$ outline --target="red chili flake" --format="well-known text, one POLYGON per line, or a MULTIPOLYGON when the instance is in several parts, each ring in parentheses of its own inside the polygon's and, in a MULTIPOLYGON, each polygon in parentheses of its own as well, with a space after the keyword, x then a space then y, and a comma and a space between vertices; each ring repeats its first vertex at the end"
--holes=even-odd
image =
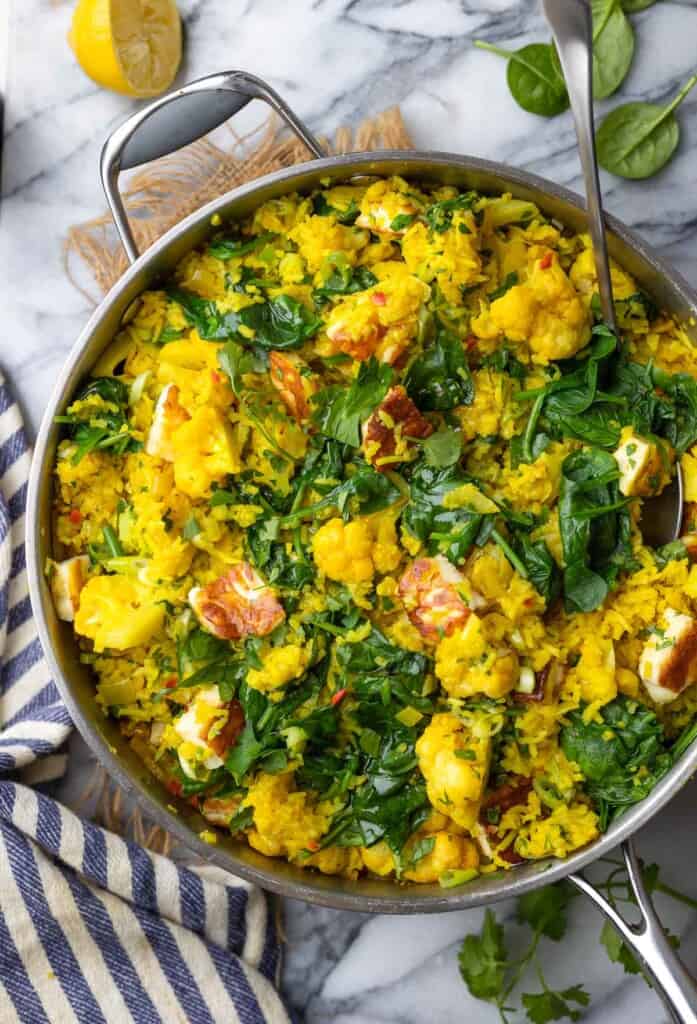
POLYGON ((387 302, 387 298, 384 292, 379 291, 372 293, 371 298, 372 302, 376 305, 381 306, 385 306, 387 302))
POLYGON ((315 840, 309 840, 306 845, 307 845, 307 849, 312 850, 310 851, 315 851, 319 850, 320 846, 319 842, 315 840))
POLYGON ((182 790, 182 784, 179 780, 171 779, 166 781, 166 787, 173 795, 177 797, 181 796, 182 790))
POLYGON ((164 680, 164 686, 167 688, 173 688, 177 686, 178 682, 178 676, 173 675, 164 680))
POLYGON ((552 252, 547 252, 541 260, 539 266, 541 270, 547 270, 551 265, 553 260, 553 256, 552 252))
POLYGON ((215 370, 211 370, 211 377, 212 381, 216 384, 220 382, 221 378, 220 374, 215 370))
POLYGON ((469 335, 465 341, 465 347, 469 350, 473 348, 477 345, 477 341, 478 341, 477 337, 473 335, 469 335))
POLYGON ((195 794, 191 796, 186 800, 188 804, 198 810, 199 804, 199 796, 195 794))
POLYGON ((80 525, 82 521, 82 514, 78 508, 72 508, 69 513, 68 517, 71 523, 75 525, 80 525))
POLYGON ((331 699, 331 705, 336 706, 343 700, 347 693, 347 688, 342 688, 333 695, 331 699))
POLYGON ((535 601, 535 598, 531 597, 529 597, 523 600, 524 605, 528 607, 534 605, 535 601))

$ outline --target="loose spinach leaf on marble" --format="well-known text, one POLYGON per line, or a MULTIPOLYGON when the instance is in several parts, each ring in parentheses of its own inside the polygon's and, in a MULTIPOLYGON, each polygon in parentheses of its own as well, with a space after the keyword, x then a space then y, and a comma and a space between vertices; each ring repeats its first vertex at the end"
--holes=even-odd
POLYGON ((535 43, 527 45, 515 51, 511 51, 477 39, 474 45, 481 49, 491 52, 508 60, 507 79, 510 92, 515 100, 524 110, 541 116, 552 117, 563 112, 570 105, 563 76, 552 44, 535 43))
POLYGON ((373 358, 361 363, 357 377, 348 388, 341 385, 329 386, 312 397, 313 417, 320 431, 326 436, 356 447, 360 445, 360 432, 361 424, 380 403, 385 396, 392 382, 394 374, 391 367, 373 358))
POLYGON ((609 113, 600 124, 596 136, 599 163, 607 170, 618 176, 630 179, 643 179, 654 175, 669 162, 679 144, 680 128, 674 112, 697 83, 697 75, 693 75, 668 106, 642 102, 635 102, 622 105, 609 113))
POLYGON ((621 0, 591 0, 591 5, 593 24, 593 94, 595 99, 604 99, 614 93, 625 79, 633 59, 635 42, 633 29, 622 8, 621 0))
POLYGON ((426 411, 447 411, 458 405, 470 405, 474 397, 474 386, 468 365, 462 340, 441 328, 431 345, 424 350, 408 368, 404 381, 407 392, 419 409, 426 411))

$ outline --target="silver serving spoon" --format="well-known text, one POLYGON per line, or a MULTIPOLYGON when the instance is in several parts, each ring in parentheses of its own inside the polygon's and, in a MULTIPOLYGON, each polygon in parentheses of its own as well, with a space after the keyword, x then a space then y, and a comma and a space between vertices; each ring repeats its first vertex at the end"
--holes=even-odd
MULTIPOLYGON (((592 95, 592 20, 590 3, 586 0, 542 0, 543 8, 555 42, 565 79, 575 126, 585 186, 589 226, 593 247, 603 318, 616 334, 617 329, 594 138, 592 95)), ((654 548, 679 538, 683 514, 683 489, 681 469, 678 462, 673 480, 658 497, 644 500, 640 524, 644 542, 654 548)))

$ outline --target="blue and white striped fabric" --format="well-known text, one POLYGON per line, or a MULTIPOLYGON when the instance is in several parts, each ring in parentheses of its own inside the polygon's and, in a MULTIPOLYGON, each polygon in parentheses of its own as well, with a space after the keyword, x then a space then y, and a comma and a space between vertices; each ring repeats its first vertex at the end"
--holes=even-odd
POLYGON ((0 946, 0 1023, 5 1024, 223 1024, 288 1024, 289 1018, 274 986, 280 956, 276 934, 263 892, 212 866, 181 867, 82 820, 55 801, 14 780, 29 773, 44 780, 60 772, 62 760, 54 755, 71 731, 71 721, 48 672, 33 621, 26 582, 24 520, 30 454, 18 409, 0 376, 0 946))

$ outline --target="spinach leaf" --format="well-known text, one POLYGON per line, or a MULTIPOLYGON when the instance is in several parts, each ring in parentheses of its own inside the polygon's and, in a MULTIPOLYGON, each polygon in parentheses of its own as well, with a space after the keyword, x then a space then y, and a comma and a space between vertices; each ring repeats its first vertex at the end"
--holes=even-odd
POLYGON ((240 323, 255 332, 253 343, 265 349, 285 350, 299 347, 316 333, 322 325, 322 320, 309 311, 304 305, 288 295, 281 295, 276 298, 246 307, 239 313, 240 323))
POLYGON ((615 92, 626 77, 633 59, 635 42, 633 29, 622 8, 621 0, 591 0, 591 6, 593 22, 593 94, 595 99, 603 99, 615 92))
POLYGON ((230 340, 218 353, 218 362, 222 370, 228 375, 233 392, 239 398, 244 390, 244 383, 243 378, 245 374, 263 373, 267 370, 268 364, 266 354, 257 350, 247 348, 238 342, 230 340))
POLYGON ((561 591, 561 573, 546 543, 542 540, 533 541, 521 531, 517 531, 512 540, 512 546, 525 568, 527 578, 544 599, 547 606, 553 603, 558 597, 561 591))
POLYGON ((643 179, 654 175, 668 163, 677 148, 680 137, 680 127, 674 112, 697 83, 697 75, 693 75, 668 106, 641 102, 635 102, 622 105, 609 113, 600 124, 596 136, 599 164, 615 175, 630 179, 643 179))
POLYGON ((672 746, 665 737, 662 725, 649 707, 621 695, 600 710, 601 720, 584 721, 583 707, 570 712, 560 734, 560 743, 565 755, 578 764, 585 777, 585 788, 598 807, 603 828, 626 807, 643 799, 667 772, 694 737, 694 727, 690 727, 672 746))
POLYGON ((425 462, 429 466, 436 468, 443 468, 451 466, 458 462, 462 453, 462 435, 461 431, 444 427, 429 436, 422 444, 425 462))
POLYGON ((651 378, 655 386, 665 394, 667 401, 657 401, 655 406, 654 431, 667 439, 680 455, 697 442, 697 380, 688 373, 669 374, 655 366, 651 368, 651 378))
POLYGON ((474 397, 474 387, 462 342, 457 336, 441 329, 430 346, 409 366, 404 381, 405 388, 417 407, 425 411, 447 411, 459 405, 470 405, 474 397))
POLYGON ((214 301, 206 299, 180 288, 169 288, 168 293, 169 297, 180 305, 184 312, 188 321, 195 328, 202 339, 214 341, 226 340, 236 336, 240 322, 239 314, 231 312, 227 313, 222 313, 214 301))
POLYGON ((622 6, 625 12, 630 13, 636 13, 648 8, 657 2, 657 0, 622 0, 622 6))
POLYGON ((239 334, 239 327, 243 326, 254 331, 253 345, 265 349, 285 350, 298 347, 315 334, 323 322, 291 296, 283 295, 244 308, 238 313, 220 311, 216 303, 181 289, 170 289, 168 295, 180 304, 187 318, 204 340, 217 341, 235 339, 249 347, 251 342, 239 334))
POLYGON ((368 289, 377 283, 377 277, 366 267, 353 268, 347 264, 342 265, 336 264, 331 272, 320 287, 313 291, 313 300, 322 304, 339 295, 352 294, 368 289))
POLYGON ((512 51, 478 40, 473 45, 508 59, 507 80, 510 92, 520 107, 527 111, 541 116, 552 117, 563 112, 570 105, 564 79, 559 66, 555 50, 552 44, 535 43, 524 46, 516 51, 512 51))
POLYGON ((626 499, 621 498, 617 484, 619 472, 613 455, 598 449, 583 449, 567 456, 563 463, 559 507, 559 522, 564 558, 564 598, 567 611, 591 611, 600 606, 621 570, 634 568, 630 537, 631 528, 626 499))
POLYGON ((315 578, 316 572, 314 565, 302 558, 289 554, 286 550, 286 545, 270 538, 267 521, 262 520, 247 529, 245 540, 245 546, 255 567, 262 571, 267 582, 282 590, 299 591, 315 578))
POLYGON ((209 255, 224 261, 233 258, 239 258, 255 250, 275 237, 274 232, 266 232, 247 240, 235 239, 222 239, 214 241, 210 244, 207 251, 209 255))
POLYGON ((70 408, 79 402, 85 404, 83 408, 56 417, 56 422, 67 425, 69 435, 76 445, 76 450, 71 459, 75 465, 89 452, 100 450, 110 450, 117 456, 141 447, 134 439, 128 427, 129 390, 125 383, 116 377, 98 377, 89 381, 76 395, 70 408), (110 404, 106 409, 99 403, 93 404, 89 401, 96 398, 110 404))
POLYGON ((362 362, 357 376, 349 388, 339 385, 331 386, 320 391, 311 399, 314 406, 313 418, 324 435, 355 447, 359 446, 361 441, 360 432, 361 424, 380 403, 387 393, 394 375, 391 367, 372 357, 366 362, 362 362))
POLYGON ((352 464, 352 471, 343 482, 331 486, 320 500, 310 505, 299 507, 281 517, 265 520, 268 529, 278 529, 292 527, 306 519, 314 518, 322 510, 334 508, 342 515, 359 514, 367 515, 395 504, 401 497, 400 491, 386 474, 380 473, 367 463, 357 461, 352 464))
POLYGON ((451 227, 454 214, 459 210, 469 210, 479 198, 478 193, 471 191, 459 195, 453 198, 440 201, 430 205, 424 212, 424 217, 430 230, 435 233, 443 233, 451 227))
POLYGON ((658 569, 662 569, 671 561, 689 560, 689 552, 681 539, 668 543, 653 551, 654 558, 658 569))
POLYGON ((329 203, 324 194, 320 192, 315 195, 312 200, 313 206, 313 213, 320 216, 329 216, 333 215, 339 223, 347 225, 352 225, 355 221, 360 211, 358 205, 353 198, 344 210, 340 210, 329 203))
POLYGON ((499 287, 492 291, 488 296, 489 301, 492 302, 502 297, 513 287, 518 284, 519 279, 517 272, 513 271, 505 276, 505 278, 499 287))
POLYGON ((520 380, 524 380, 527 374, 527 367, 517 359, 509 347, 503 346, 481 359, 479 364, 480 368, 487 368, 500 373, 507 373, 510 377, 520 380))

